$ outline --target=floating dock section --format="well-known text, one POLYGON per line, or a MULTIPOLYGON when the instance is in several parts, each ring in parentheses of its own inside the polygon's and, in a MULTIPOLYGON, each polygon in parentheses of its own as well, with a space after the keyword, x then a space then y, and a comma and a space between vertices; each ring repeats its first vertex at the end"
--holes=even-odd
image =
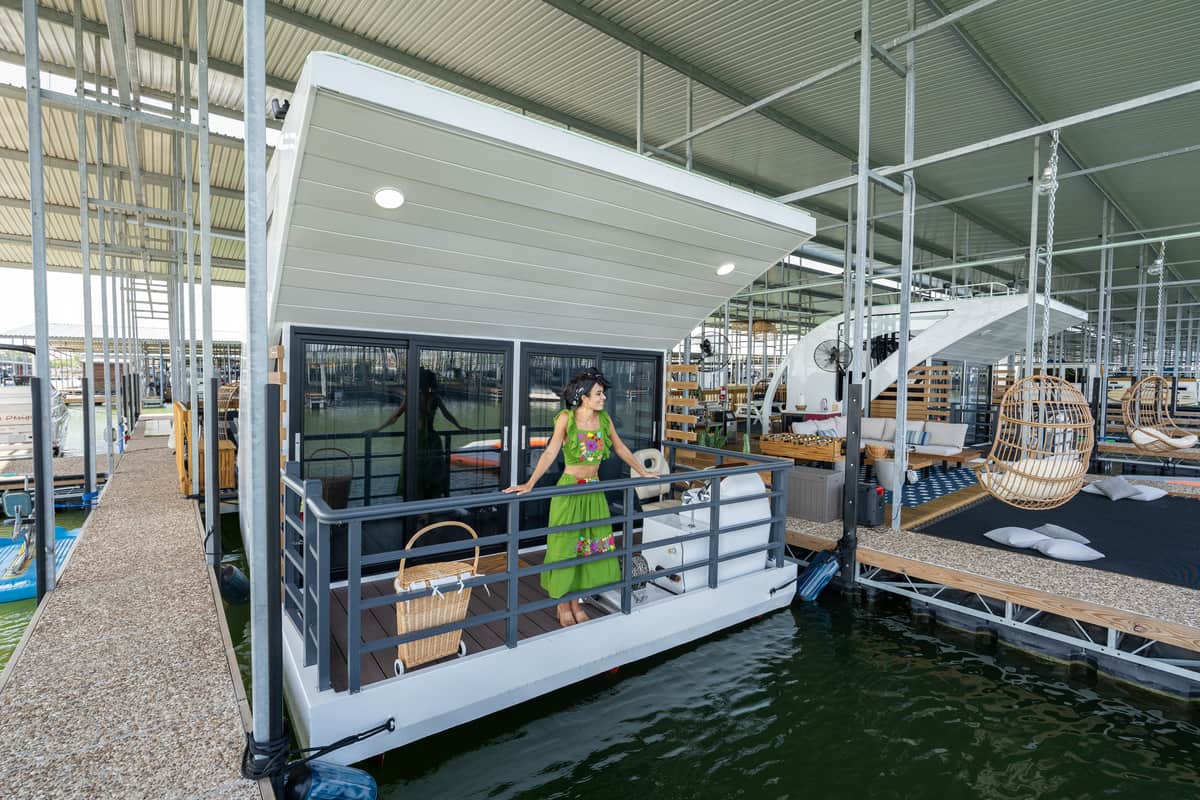
POLYGON ((240 778, 238 768, 244 738, 241 679, 229 657, 228 640, 204 555, 194 503, 178 496, 172 455, 164 438, 143 438, 140 427, 91 517, 55 591, 43 601, 0 683, 0 733, 5 753, 0 765, 0 796, 32 798, 52 797, 261 798, 257 784, 240 778))

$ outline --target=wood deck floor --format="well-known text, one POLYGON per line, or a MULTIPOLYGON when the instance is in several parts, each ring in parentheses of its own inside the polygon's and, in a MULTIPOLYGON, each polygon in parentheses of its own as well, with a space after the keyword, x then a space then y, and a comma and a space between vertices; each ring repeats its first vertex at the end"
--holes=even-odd
MULTIPOLYGON (((337 692, 348 688, 347 647, 347 591, 345 587, 331 589, 331 638, 333 647, 330 674, 333 687, 337 692)), ((362 611, 361 633, 365 642, 377 641, 397 635, 396 615, 393 605, 362 611)), ((505 646, 505 622, 501 620, 465 628, 463 632, 468 654, 505 646)), ((364 654, 360 663, 361 686, 365 686, 394 676, 395 649, 390 648, 364 654)), ((508 582, 504 581, 491 585, 490 593, 479 587, 473 589, 468 608, 468 618, 504 610, 508 582)), ((518 634, 519 640, 558 630, 559 626, 554 608, 550 607, 518 617, 518 634)), ((535 574, 519 579, 518 596, 522 605, 548 599, 535 574)), ((363 583, 363 598, 367 599, 393 593, 392 583, 393 575, 388 574, 363 583)), ((480 571, 489 574, 503 573, 508 559, 503 554, 480 559, 480 571)), ((521 554, 520 567, 543 563, 542 552, 521 554)), ((608 613, 594 604, 586 604, 590 617, 598 618, 608 613)), ((440 662, 433 662, 414 669, 422 669, 440 662)))

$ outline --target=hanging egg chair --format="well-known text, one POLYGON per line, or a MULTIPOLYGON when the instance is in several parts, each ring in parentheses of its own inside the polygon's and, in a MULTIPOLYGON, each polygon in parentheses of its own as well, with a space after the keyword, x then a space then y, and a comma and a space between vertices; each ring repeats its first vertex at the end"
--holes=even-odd
POLYGON ((1139 451, 1153 455, 1162 455, 1193 447, 1197 444, 1197 436, 1178 427, 1170 415, 1171 384, 1163 376, 1147 376, 1128 388, 1122 399, 1122 415, 1129 439, 1139 451))
POLYGON ((1070 500, 1082 487, 1094 444, 1094 421, 1086 400, 1077 388, 1057 376, 1033 375, 1020 380, 1007 390, 1000 403, 995 439, 990 452, 979 473, 979 482, 991 496, 1009 505, 1026 510, 1043 510, 1058 507, 1070 500))

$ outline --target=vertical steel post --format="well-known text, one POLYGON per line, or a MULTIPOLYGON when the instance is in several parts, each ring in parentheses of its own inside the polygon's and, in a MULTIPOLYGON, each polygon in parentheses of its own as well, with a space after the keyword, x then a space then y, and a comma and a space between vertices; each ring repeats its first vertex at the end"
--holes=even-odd
MULTIPOLYGON (((107 473, 110 480, 114 470, 113 416, 113 397, 112 374, 113 350, 111 346, 108 313, 108 282, 105 246, 107 238, 106 223, 104 208, 106 176, 104 168, 105 158, 105 146, 104 127, 101 115, 98 111, 95 119, 96 141, 96 176, 97 194, 100 201, 97 205, 99 272, 102 326, 103 368, 103 380, 105 403, 105 432, 107 463, 107 473)), ((101 55, 100 36, 95 36, 93 46, 96 74, 100 75, 100 63, 101 55)))
POLYGON ((1144 327, 1145 323, 1146 265, 1144 256, 1145 250, 1144 246, 1139 248, 1138 281, 1136 306, 1136 316, 1134 350, 1134 361, 1133 368, 1135 379, 1140 380, 1142 374, 1144 327))
POLYGON ((197 59, 198 125, 200 240, 202 283, 201 305, 202 309, 203 369, 206 385, 204 409, 204 440, 208 449, 206 461, 205 519, 213 538, 213 566, 217 565, 220 557, 219 528, 219 497, 220 491, 216 420, 218 405, 219 381, 214 371, 213 353, 210 182, 208 80, 208 33, 207 0, 197 0, 197 59))
POLYGON ((743 443, 743 449, 747 448, 752 425, 753 393, 753 380, 752 376, 753 366, 753 298, 749 297, 747 301, 747 345, 745 359, 745 380, 747 392, 745 411, 746 415, 745 424, 745 439, 743 443))
MULTIPOLYGON (((36 0, 22 0, 25 44, 27 124, 28 128, 30 183, 31 238, 35 321, 35 338, 34 375, 40 379, 32 388, 35 410, 40 410, 41 418, 35 421, 34 449, 35 453, 35 485, 39 500, 36 510, 36 524, 39 548, 44 543, 38 565, 55 565, 52 442, 50 404, 51 392, 49 347, 47 276, 40 71, 38 29, 38 6, 36 0)), ((45 591, 53 591, 56 584, 55 569, 51 566, 46 572, 45 591)))
MULTIPOLYGON (((76 123, 80 209, 80 240, 83 293, 84 356, 85 366, 82 379, 84 436, 83 448, 84 466, 84 491, 88 494, 94 493, 96 486, 96 467, 95 438, 92 428, 95 416, 93 380, 89 371, 93 370, 94 350, 92 323, 92 291, 90 237, 90 215, 88 209, 88 181, 86 119, 81 107, 76 114, 76 123)), ((75 0, 73 7, 76 95, 82 101, 85 97, 81 0, 75 0)))
POLYGON ((56 569, 47 565, 55 565, 53 533, 53 491, 51 483, 41 479, 48 465, 47 453, 41 433, 48 418, 43 402, 43 391, 48 382, 47 378, 35 375, 29 380, 32 399, 32 418, 34 432, 34 472, 36 479, 34 490, 35 515, 34 520, 35 577, 36 599, 39 604, 48 592, 53 591, 56 577, 56 569))
POLYGON ((1172 374, 1178 378, 1183 376, 1181 355, 1183 318, 1183 306, 1182 303, 1177 307, 1176 314, 1174 344, 1172 354, 1172 374))
MULTIPOLYGON (((901 261, 897 363, 896 430, 893 446, 896 476, 891 488, 892 496, 891 528, 898 532, 901 527, 902 494, 907 468, 907 381, 912 269, 915 214, 915 177, 910 169, 903 174, 901 261)), ((906 46, 905 63, 904 162, 914 159, 915 145, 915 43, 910 41, 906 46)), ((906 9, 908 29, 913 30, 916 24, 915 0, 907 0, 906 9)))
MULTIPOLYGON (((190 133, 184 133, 184 174, 187 281, 188 354, 187 360, 189 417, 191 447, 188 454, 189 466, 192 479, 192 495, 199 495, 200 487, 199 454, 202 440, 199 425, 201 382, 201 374, 197 356, 196 315, 193 216, 192 143, 190 133)), ((190 37, 191 0, 184 0, 183 74, 184 94, 184 119, 191 120, 191 84, 188 45, 190 37)))
POLYGON ((1033 143, 1033 177, 1031 191, 1031 216, 1029 246, 1027 280, 1027 313, 1025 347, 1022 377, 1028 377, 1034 374, 1034 344, 1037 313, 1038 244, 1039 238, 1039 198, 1038 187, 1040 175, 1040 137, 1035 137, 1033 143))
MULTIPOLYGON (((1106 248, 1100 251, 1099 289, 1096 329, 1095 355, 1099 397, 1095 399, 1103 406, 1107 401, 1107 369, 1104 360, 1104 345, 1106 316, 1105 309, 1107 300, 1105 289, 1107 285, 1110 250, 1106 248)), ((1108 227, 1109 205, 1107 198, 1102 201, 1101 235, 1101 244, 1105 247, 1108 243, 1108 227)))
POLYGON ((265 113, 265 0, 246 0, 243 6, 245 166, 245 226, 246 334, 244 356, 245 370, 246 431, 241 440, 249 455, 244 461, 240 491, 242 536, 251 549, 251 679, 253 695, 253 738, 262 745, 271 740, 275 725, 269 704, 272 670, 281 670, 281 664, 271 662, 268 635, 270 606, 280 603, 278 587, 270 584, 265 555, 267 537, 279 538, 279 529, 268 530, 267 489, 272 463, 277 481, 280 441, 268 441, 267 416, 280 410, 267 408, 268 354, 266 263, 266 215, 267 210, 265 113))
POLYGON ((850 367, 850 380, 845 404, 846 424, 846 450, 843 514, 843 534, 838 546, 843 584, 848 588, 853 587, 857 573, 857 517, 860 452, 862 388, 866 356, 864 348, 864 304, 868 251, 871 69, 872 65, 870 13, 871 0, 862 0, 861 8, 858 143, 856 197, 854 298, 854 328, 851 340, 852 361, 850 367))

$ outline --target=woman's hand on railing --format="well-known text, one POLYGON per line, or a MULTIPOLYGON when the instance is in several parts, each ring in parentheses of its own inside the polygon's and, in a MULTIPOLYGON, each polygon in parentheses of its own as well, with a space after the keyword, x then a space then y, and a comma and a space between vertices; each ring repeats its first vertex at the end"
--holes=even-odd
POLYGON ((638 467, 636 470, 640 478, 655 478, 662 477, 657 473, 653 472, 644 468, 638 467))
POLYGON ((527 482, 528 483, 517 484, 509 487, 503 490, 503 493, 514 493, 518 495, 522 495, 528 493, 534 488, 532 484, 527 482))

